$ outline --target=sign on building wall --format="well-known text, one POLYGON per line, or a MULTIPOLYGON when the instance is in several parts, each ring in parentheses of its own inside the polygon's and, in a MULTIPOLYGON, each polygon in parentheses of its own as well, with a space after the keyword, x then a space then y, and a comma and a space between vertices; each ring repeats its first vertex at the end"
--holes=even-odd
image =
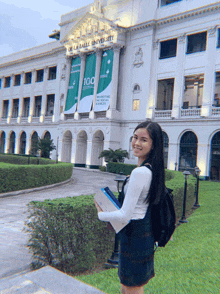
POLYGON ((70 114, 75 112, 78 100, 79 83, 80 75, 81 61, 80 57, 75 57, 77 58, 72 59, 71 73, 70 74, 69 84, 66 102, 65 109, 65 114, 70 114))
POLYGON ((94 89, 95 80, 96 60, 96 55, 95 53, 87 56, 85 70, 83 82, 81 96, 78 111, 80 113, 90 112, 91 107, 93 99, 94 89))
POLYGON ((112 48, 111 50, 107 50, 103 52, 101 67, 100 74, 99 82, 95 106, 94 111, 98 112, 99 111, 106 111, 108 108, 110 104, 111 85, 112 79, 113 58, 114 53, 112 48))

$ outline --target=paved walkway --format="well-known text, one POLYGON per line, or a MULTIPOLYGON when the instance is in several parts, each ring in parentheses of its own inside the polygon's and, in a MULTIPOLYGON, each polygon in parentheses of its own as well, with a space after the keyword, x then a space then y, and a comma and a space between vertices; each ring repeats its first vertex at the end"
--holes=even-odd
MULTIPOLYGON (((28 216, 27 205, 30 201, 35 200, 53 199, 70 196, 70 197, 82 195, 87 195, 100 192, 100 187, 109 186, 112 191, 116 191, 116 183, 114 180, 115 174, 103 173, 97 170, 90 170, 75 168, 73 170, 72 180, 64 185, 32 192, 6 197, 0 194, 0 258, 1 262, 0 273, 0 279, 14 275, 22 272, 24 274, 30 271, 31 255, 26 247, 28 236, 23 230, 25 222, 28 216)), ((16 293, 14 292, 4 292, 7 293, 16 293)), ((0 285, 2 280, 0 280, 0 285)))

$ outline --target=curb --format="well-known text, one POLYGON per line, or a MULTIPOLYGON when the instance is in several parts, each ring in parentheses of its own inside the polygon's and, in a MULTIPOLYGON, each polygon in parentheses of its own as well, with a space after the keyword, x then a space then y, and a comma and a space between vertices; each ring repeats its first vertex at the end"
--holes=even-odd
POLYGON ((71 178, 67 180, 66 181, 57 183, 50 185, 44 186, 33 188, 23 190, 7 192, 8 193, 0 193, 0 199, 3 198, 14 196, 16 196, 21 194, 25 194, 36 191, 40 191, 46 189, 48 189, 59 186, 66 184, 72 181, 74 182, 74 179, 71 178))

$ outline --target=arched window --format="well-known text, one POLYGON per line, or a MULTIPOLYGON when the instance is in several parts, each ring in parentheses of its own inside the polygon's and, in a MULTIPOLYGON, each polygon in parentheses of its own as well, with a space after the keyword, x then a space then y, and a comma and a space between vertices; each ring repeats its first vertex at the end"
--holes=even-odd
POLYGON ((210 174, 210 178, 211 180, 215 180, 220 181, 220 131, 213 136, 213 137, 211 141, 211 153, 210 174))
POLYGON ((24 132, 22 132, 20 139, 20 147, 19 154, 25 154, 26 144, 26 133, 24 132))
POLYGON ((169 141, 168 134, 167 136, 166 132, 163 131, 162 134, 163 132, 163 144, 164 160, 164 167, 167 168, 168 160, 168 155, 169 141))
POLYGON ((50 132, 47 131, 44 135, 44 139, 51 139, 51 135, 50 132))
POLYGON ((5 136, 6 138, 4 130, 1 134, 0 141, 0 153, 4 153, 5 151, 4 152, 5 148, 5 136))
POLYGON ((38 139, 38 134, 36 131, 32 134, 31 141, 31 150, 30 154, 33 155, 35 155, 36 157, 38 149, 37 147, 38 139))
POLYGON ((179 166, 179 170, 181 171, 185 170, 194 171, 195 166, 196 168, 197 156, 197 143, 198 143, 196 135, 192 132, 190 131, 186 131, 182 136, 180 142, 180 147, 179 166))
POLYGON ((14 154, 15 152, 15 132, 13 131, 10 136, 9 151, 9 153, 14 154))
POLYGON ((140 85, 139 84, 135 84, 133 90, 134 93, 140 92, 141 88, 140 90, 140 85))

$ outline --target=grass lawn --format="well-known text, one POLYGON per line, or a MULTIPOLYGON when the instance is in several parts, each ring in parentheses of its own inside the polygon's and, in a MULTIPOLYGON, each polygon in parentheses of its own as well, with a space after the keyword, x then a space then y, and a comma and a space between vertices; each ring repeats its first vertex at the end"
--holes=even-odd
MULTIPOLYGON (((178 226, 172 239, 165 248, 159 248, 155 254, 155 276, 145 287, 145 293, 158 294, 196 294, 211 293, 215 294, 220 293, 220 183, 216 182, 200 182, 199 199, 200 206, 188 219, 188 223, 178 226)), ((94 274, 77 276, 76 278, 97 288, 108 294, 115 294, 120 293, 120 285, 117 273, 117 269, 112 269, 108 270, 104 270, 94 274)))

